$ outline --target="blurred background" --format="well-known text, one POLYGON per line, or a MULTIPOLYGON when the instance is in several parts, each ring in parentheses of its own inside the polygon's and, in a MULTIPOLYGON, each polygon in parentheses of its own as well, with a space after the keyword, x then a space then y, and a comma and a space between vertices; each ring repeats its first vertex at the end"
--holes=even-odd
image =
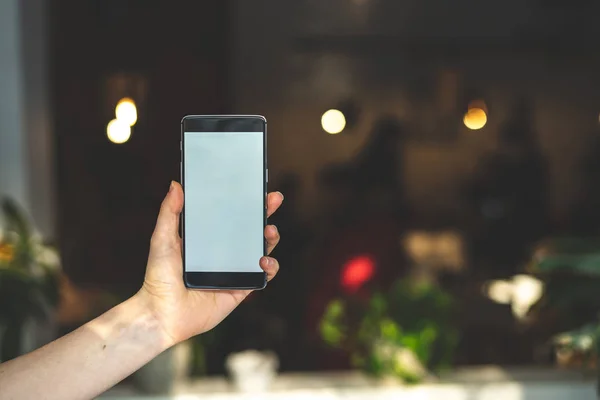
POLYGON ((252 349, 275 357, 279 372, 325 375, 330 371, 360 370, 379 379, 390 376, 409 383, 422 383, 440 371, 477 370, 492 365, 505 370, 595 370, 596 321, 600 305, 600 209, 600 73, 598 3, 590 0, 506 0, 501 2, 417 0, 214 0, 165 2, 153 0, 0 0, 0 195, 4 197, 0 257, 0 359, 9 359, 73 329, 136 292, 142 282, 150 239, 158 209, 171 180, 179 180, 179 122, 185 114, 262 114, 269 120, 269 189, 284 192, 285 204, 273 218, 283 237, 275 253, 282 271, 266 291, 253 294, 224 324, 169 356, 184 366, 181 374, 195 378, 231 375, 230 355, 252 349))

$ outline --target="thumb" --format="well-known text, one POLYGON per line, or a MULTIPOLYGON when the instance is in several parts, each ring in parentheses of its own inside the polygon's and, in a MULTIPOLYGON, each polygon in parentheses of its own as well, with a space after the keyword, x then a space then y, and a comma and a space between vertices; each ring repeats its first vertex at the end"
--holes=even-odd
POLYGON ((179 244, 179 219, 183 206, 183 191, 180 184, 172 181, 168 193, 162 203, 154 232, 152 236, 151 245, 151 250, 157 250, 175 247, 178 248, 179 244))

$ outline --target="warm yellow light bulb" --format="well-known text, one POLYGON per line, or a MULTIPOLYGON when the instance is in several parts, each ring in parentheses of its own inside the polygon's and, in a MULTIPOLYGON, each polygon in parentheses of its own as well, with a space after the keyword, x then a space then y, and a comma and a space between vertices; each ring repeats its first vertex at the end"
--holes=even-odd
POLYGON ((135 103, 132 99, 128 98, 124 98, 119 101, 116 107, 115 111, 116 119, 125 123, 130 126, 133 126, 137 121, 137 109, 135 103))
POLYGON ((131 128, 128 124, 123 121, 117 119, 113 119, 107 126, 107 136, 110 141, 116 144, 120 144, 124 143, 128 141, 131 135, 131 128))
POLYGON ((346 120, 344 114, 340 111, 335 109, 331 109, 322 114, 321 122, 323 130, 330 134, 337 134, 343 131, 346 125, 346 120))
POLYGON ((478 130, 482 128, 486 125, 487 121, 487 116, 485 111, 481 108, 470 108, 464 116, 463 121, 466 127, 472 130, 478 130))

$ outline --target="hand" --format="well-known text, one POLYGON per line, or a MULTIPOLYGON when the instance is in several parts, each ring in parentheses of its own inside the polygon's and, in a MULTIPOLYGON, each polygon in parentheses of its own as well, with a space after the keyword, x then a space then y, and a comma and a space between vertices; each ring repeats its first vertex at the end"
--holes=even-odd
MULTIPOLYGON (((149 257, 143 286, 136 296, 140 296, 158 321, 164 331, 169 346, 214 328, 244 300, 252 290, 222 290, 208 291, 187 289, 183 282, 183 267, 181 249, 181 239, 179 235, 179 222, 184 200, 182 187, 178 183, 172 182, 169 191, 162 204, 155 229, 151 241, 149 257)), ((267 274, 267 279, 271 280, 277 274, 279 267, 278 261, 271 257, 262 257, 259 264, 267 274)), ((275 226, 270 225, 265 228, 265 236, 268 246, 269 255, 281 238, 275 226)), ((282 193, 276 192, 268 195, 267 216, 272 215, 283 202, 282 193)))

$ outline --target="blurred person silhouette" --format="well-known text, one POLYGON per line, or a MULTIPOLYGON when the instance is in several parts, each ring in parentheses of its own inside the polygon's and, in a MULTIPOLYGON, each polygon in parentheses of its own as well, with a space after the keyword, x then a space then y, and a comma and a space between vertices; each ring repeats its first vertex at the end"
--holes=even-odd
POLYGON ((533 126, 533 111, 528 101, 522 98, 515 103, 510 118, 500 130, 498 148, 483 158, 476 168, 476 174, 466 190, 467 203, 472 213, 471 239, 472 259, 478 270, 493 271, 496 276, 509 276, 518 272, 531 255, 531 246, 547 231, 547 166, 538 144, 533 126))
POLYGON ((522 272, 525 264, 531 259, 533 246, 547 231, 547 166, 536 139, 533 123, 533 114, 531 104, 523 98, 514 103, 511 114, 499 131, 499 141, 497 149, 483 157, 478 164, 473 178, 467 185, 464 193, 467 212, 467 239, 469 243, 469 264, 473 266, 463 278, 460 289, 456 292, 465 306, 461 318, 463 328, 460 353, 471 362, 484 363, 499 361, 507 364, 527 362, 531 355, 520 347, 524 342, 523 332, 519 331, 509 306, 495 303, 482 294, 480 282, 492 279, 506 279, 522 272))
POLYGON ((403 221, 405 216, 405 205, 403 185, 403 149, 406 137, 405 129, 399 119, 393 116, 384 116, 376 120, 368 140, 362 148, 349 162, 325 167, 319 174, 318 181, 323 190, 333 191, 338 195, 334 196, 334 203, 328 213, 338 217, 339 222, 346 225, 368 212, 376 210, 394 214, 398 221, 403 221))
MULTIPOLYGON (((191 337, 211 330, 232 312, 252 292, 244 290, 214 291, 189 290, 184 286, 179 227, 179 218, 183 205, 183 189, 178 183, 172 182, 168 193, 163 201, 152 237, 144 282, 139 291, 127 300, 76 330, 33 352, 0 364, 0 399, 51 399, 64 400, 96 397, 128 376, 167 349, 191 337)), ((260 265, 271 281, 280 268, 277 260, 269 256, 260 259, 260 265)), ((274 226, 268 225, 265 229, 265 237, 269 254, 279 242, 279 234, 274 226)), ((278 192, 268 194, 268 215, 273 214, 283 202, 283 196, 278 192)))
MULTIPOLYGON (((312 283, 314 285, 307 312, 308 328, 313 335, 311 339, 313 343, 320 343, 317 327, 326 305, 334 298, 340 296, 361 296, 362 291, 369 286, 384 288, 407 271, 406 257, 398 242, 406 226, 406 211, 403 184, 403 148, 406 136, 401 122, 393 116, 383 116, 375 122, 372 132, 364 146, 350 162, 325 168, 319 175, 319 181, 322 186, 320 193, 332 192, 331 203, 323 208, 323 220, 329 216, 335 216, 331 229, 321 234, 322 240, 314 255, 315 261, 308 264, 314 269, 308 274, 321 277, 312 283), (361 282, 353 282, 356 276, 362 276, 361 282)), ((346 356, 320 350, 313 362, 323 368, 336 369, 348 367, 350 363, 346 356)))

